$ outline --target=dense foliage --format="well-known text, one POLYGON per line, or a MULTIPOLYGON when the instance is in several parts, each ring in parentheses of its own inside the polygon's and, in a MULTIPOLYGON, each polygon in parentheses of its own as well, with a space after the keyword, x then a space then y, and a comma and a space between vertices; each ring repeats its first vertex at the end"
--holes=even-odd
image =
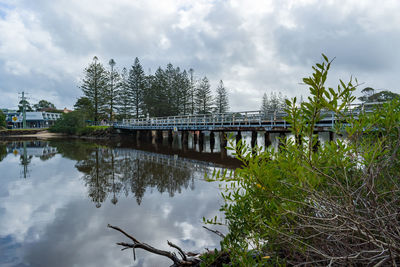
POLYGON ((37 111, 47 111, 54 112, 52 111, 56 110, 56 106, 52 103, 46 100, 40 100, 38 103, 33 105, 34 110, 37 111))
POLYGON ((113 60, 109 60, 110 70, 108 70, 95 58, 84 71, 84 77, 81 82, 80 86, 85 96, 78 99, 79 103, 74 104, 77 107, 93 110, 85 113, 89 115, 89 119, 94 121, 137 118, 181 115, 185 115, 199 113, 209 113, 220 110, 226 112, 229 108, 227 90, 221 81, 214 99, 209 81, 205 76, 197 82, 194 78, 192 68, 188 71, 175 67, 169 63, 165 69, 159 67, 154 74, 150 74, 146 75, 138 58, 135 58, 133 65, 128 69, 124 67, 120 73, 114 67, 117 63, 113 60))
POLYGON ((277 111, 283 112, 286 106, 285 99, 286 101, 287 97, 283 96, 283 94, 279 92, 278 94, 274 92, 271 92, 269 96, 265 92, 262 99, 262 101, 261 108, 260 108, 264 115, 265 114, 271 113, 277 111))
POLYGON ((349 105, 355 98, 352 94, 356 86, 351 82, 345 83, 341 81, 336 89, 326 87, 325 83, 331 63, 324 55, 324 62, 313 67, 314 73, 302 81, 310 88, 309 100, 298 105, 295 99, 287 102, 287 119, 290 123, 293 137, 282 140, 279 152, 272 148, 262 151, 258 148, 255 152, 241 143, 236 147, 235 154, 242 162, 244 166, 231 175, 217 173, 216 178, 228 182, 224 195, 225 203, 221 209, 225 214, 225 222, 214 219, 207 221, 211 223, 222 223, 228 225, 229 233, 222 243, 222 247, 237 266, 275 264, 281 264, 357 266, 390 264, 395 265, 400 263, 400 219, 399 215, 400 197, 399 149, 400 143, 400 104, 398 100, 378 106, 374 111, 364 110, 358 116, 353 116, 349 105), (343 124, 337 124, 335 132, 347 136, 322 144, 318 150, 314 149, 319 137, 314 132, 316 122, 322 119, 325 111, 333 111, 343 124))
POLYGON ((85 96, 89 100, 93 107, 93 120, 96 122, 102 119, 107 118, 107 102, 108 98, 107 94, 108 84, 108 76, 106 71, 103 65, 99 62, 97 57, 94 57, 92 62, 85 70, 85 75, 80 86, 85 96))
POLYGON ((49 130, 52 132, 64 133, 69 134, 75 134, 79 133, 80 130, 86 127, 85 118, 81 112, 77 111, 74 111, 69 113, 63 114, 61 118, 55 122, 55 123, 49 130))

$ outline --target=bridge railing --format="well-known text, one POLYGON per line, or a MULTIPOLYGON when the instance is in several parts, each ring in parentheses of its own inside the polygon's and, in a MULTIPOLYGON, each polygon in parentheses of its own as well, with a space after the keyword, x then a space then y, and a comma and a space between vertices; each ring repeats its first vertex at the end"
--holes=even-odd
MULTIPOLYGON (((220 113, 204 114, 186 115, 162 117, 131 119, 126 119, 121 122, 114 123, 115 126, 150 127, 158 128, 178 126, 181 127, 188 126, 186 127, 207 126, 221 127, 238 126, 261 125, 266 126, 270 125, 272 127, 277 125, 287 127, 287 124, 284 118, 288 115, 285 112, 276 110, 265 113, 262 111, 259 110, 255 111, 246 111, 238 112, 220 113)), ((361 112, 371 112, 377 104, 383 104, 381 103, 365 103, 363 104, 354 104, 348 106, 348 114, 358 115, 361 112)), ((330 121, 333 125, 338 116, 333 111, 322 111, 325 121, 330 121)))
POLYGON ((261 111, 243 111, 241 112, 220 113, 208 114, 202 114, 178 116, 148 118, 145 118, 124 120, 121 122, 116 123, 116 125, 149 126, 167 126, 176 125, 185 126, 183 125, 192 126, 208 125, 219 126, 241 126, 253 124, 261 124, 266 121, 273 123, 277 121, 282 121, 287 114, 283 112, 272 112, 265 114, 261 111))

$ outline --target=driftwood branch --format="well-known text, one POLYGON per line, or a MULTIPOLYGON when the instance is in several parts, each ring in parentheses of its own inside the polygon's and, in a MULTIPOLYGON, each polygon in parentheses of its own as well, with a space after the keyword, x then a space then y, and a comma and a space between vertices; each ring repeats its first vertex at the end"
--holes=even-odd
POLYGON ((167 241, 168 245, 178 250, 183 260, 187 261, 187 258, 185 253, 181 248, 169 241, 167 241))
MULTIPOLYGON (((174 266, 193 266, 199 263, 200 261, 197 257, 189 257, 187 253, 184 252, 181 248, 174 244, 168 241, 168 245, 178 250, 181 257, 181 259, 176 256, 176 254, 169 251, 161 250, 154 247, 145 243, 141 242, 134 237, 127 233, 119 227, 108 224, 108 227, 120 232, 128 238, 133 241, 133 243, 118 242, 117 245, 122 246, 123 250, 131 248, 134 249, 139 248, 147 251, 151 253, 166 257, 170 259, 174 262, 174 266)), ((135 251, 134 254, 135 256, 135 251)))

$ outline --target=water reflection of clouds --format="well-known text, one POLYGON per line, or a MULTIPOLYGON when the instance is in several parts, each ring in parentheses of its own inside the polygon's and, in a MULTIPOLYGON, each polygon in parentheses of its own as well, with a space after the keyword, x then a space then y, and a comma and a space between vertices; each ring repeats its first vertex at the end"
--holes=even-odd
MULTIPOLYGON (((219 193, 216 184, 212 184, 196 179, 196 190, 187 189, 171 198, 168 193, 145 193, 140 207, 132 196, 120 199, 117 206, 107 202, 100 209, 96 209, 87 197, 87 190, 82 183, 81 174, 73 167, 76 162, 57 156, 45 162, 35 159, 30 178, 26 180, 19 178, 19 171, 14 158, 9 155, 0 165, 2 181, 0 188, 0 248, 8 254, 7 259, 10 266, 100 266, 161 266, 170 264, 170 260, 137 250, 137 261, 133 264, 132 253, 128 251, 122 252, 114 243, 125 240, 122 235, 105 227, 108 223, 120 226, 135 235, 138 239, 162 249, 170 249, 165 241, 172 241, 188 250, 197 251, 206 246, 211 247, 218 246, 219 237, 202 229, 202 217, 213 217, 220 207, 219 193)), ((6 265, 6 260, 0 259, 0 265, 6 265)), ((196 177, 201 178, 204 174, 196 173, 196 177)))
MULTIPOLYGON (((0 220, 0 235, 9 234, 11 233, 18 242, 26 239, 30 229, 47 221, 52 221, 55 215, 55 211, 64 205, 67 200, 73 195, 80 196, 85 192, 81 187, 79 180, 66 178, 71 176, 79 177, 78 171, 74 170, 72 162, 66 162, 60 158, 49 162, 44 166, 38 158, 35 162, 36 168, 32 170, 31 177, 27 180, 19 178, 19 167, 15 166, 16 169, 0 169, 0 173, 5 173, 5 182, 2 186, 9 194, 0 200, 0 206, 3 210, 0 220)), ((8 166, 7 162, 3 162, 0 166, 8 166)), ((36 239, 34 235, 29 238, 36 239)))

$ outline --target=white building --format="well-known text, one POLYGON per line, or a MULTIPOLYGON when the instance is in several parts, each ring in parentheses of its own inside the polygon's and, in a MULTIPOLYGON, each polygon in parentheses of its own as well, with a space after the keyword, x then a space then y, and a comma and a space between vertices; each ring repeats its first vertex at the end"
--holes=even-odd
MULTIPOLYGON (((51 126, 54 125, 55 121, 61 118, 62 114, 63 113, 41 112, 26 112, 26 122, 27 128, 46 128, 51 126)), ((22 128, 23 122, 23 117, 22 112, 10 112, 6 113, 6 119, 8 128, 22 128)))

